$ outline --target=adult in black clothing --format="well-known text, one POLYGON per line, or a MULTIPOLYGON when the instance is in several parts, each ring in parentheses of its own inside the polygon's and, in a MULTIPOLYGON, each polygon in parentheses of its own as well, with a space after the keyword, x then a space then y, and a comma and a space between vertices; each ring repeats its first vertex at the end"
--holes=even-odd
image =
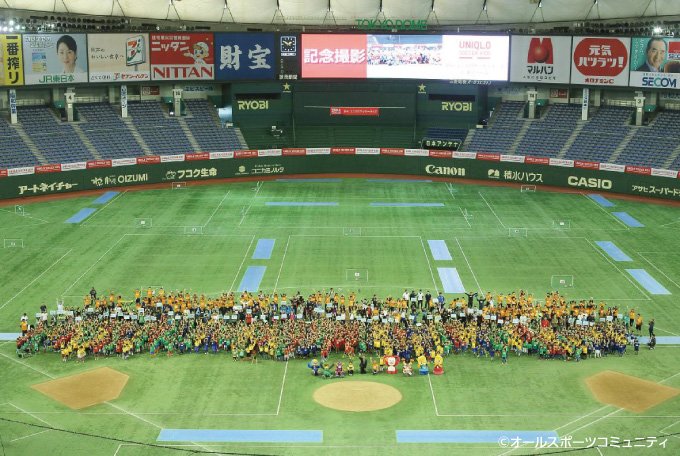
POLYGON ((478 306, 479 310, 483 309, 486 304, 487 298, 486 300, 486 296, 482 295, 479 295, 481 296, 477 298, 478 306))
POLYGON ((466 293, 468 292, 464 293, 467 295, 468 299, 468 308, 472 308, 474 301, 473 301, 476 295, 477 297, 478 293, 476 292, 472 294, 473 293, 466 293))
POLYGON ((363 353, 359 355, 360 361, 360 372, 361 374, 365 374, 368 372, 366 371, 367 365, 367 361, 365 356, 363 353))
POLYGON ((654 334, 654 319, 651 319, 648 325, 650 339, 654 334))

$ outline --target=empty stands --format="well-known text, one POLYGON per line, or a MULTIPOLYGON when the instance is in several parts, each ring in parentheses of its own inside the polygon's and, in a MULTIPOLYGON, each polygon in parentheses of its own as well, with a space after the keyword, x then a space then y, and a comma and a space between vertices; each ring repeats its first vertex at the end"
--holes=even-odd
POLYGON ((485 152, 505 154, 511 149, 517 137, 519 132, 525 125, 526 121, 520 117, 526 103, 524 102, 509 101, 501 104, 497 109, 491 126, 487 129, 480 130, 476 131, 467 149, 468 151, 479 152, 485 152))
POLYGON ((568 159, 608 163, 626 136, 631 131, 630 120, 634 112, 633 108, 612 106, 601 106, 592 116, 590 120, 586 122, 563 158, 568 159))
POLYGON ((41 164, 37 157, 31 152, 28 146, 18 134, 16 127, 10 126, 6 119, 2 118, 0 121, 0 168, 13 168, 27 166, 35 166, 41 164))

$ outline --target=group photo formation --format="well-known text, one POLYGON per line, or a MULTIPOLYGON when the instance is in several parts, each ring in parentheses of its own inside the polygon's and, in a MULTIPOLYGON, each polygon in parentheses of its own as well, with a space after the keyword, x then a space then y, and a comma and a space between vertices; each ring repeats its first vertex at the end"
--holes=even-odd
MULTIPOLYGON (((605 303, 567 301, 556 292, 547 295, 544 302, 533 303, 533 296, 522 291, 505 296, 491 295, 467 294, 448 303, 441 293, 436 297, 406 290, 401 298, 357 299, 355 292, 346 296, 333 291, 312 293, 308 296, 251 295, 246 292, 236 300, 233 293, 214 298, 194 295, 181 291, 165 295, 165 291, 148 289, 146 298, 141 299, 141 290, 135 290, 135 299, 126 301, 112 292, 108 298, 96 299, 96 292, 84 298, 84 305, 75 309, 52 311, 49 318, 46 308, 36 315, 35 325, 28 325, 28 319, 22 321, 22 336, 17 339, 17 354, 22 357, 59 351, 64 362, 70 359, 85 363, 85 357, 116 356, 125 360, 134 354, 148 353, 153 356, 163 352, 168 355, 228 352, 235 358, 257 361, 260 357, 285 361, 295 357, 328 359, 331 354, 340 353, 351 363, 355 354, 374 354, 384 369, 383 357, 397 356, 405 362, 425 356, 427 361, 434 361, 437 357, 470 353, 477 357, 499 358, 505 364, 509 350, 516 355, 538 355, 539 359, 579 360, 610 355, 624 356, 628 344, 638 355, 643 318, 632 309, 628 311, 630 318, 627 322, 617 308, 605 307, 605 303)), ((655 346, 654 320, 648 323, 650 350, 655 346)))
POLYGON ((134 456, 193 454, 280 456, 371 454, 510 456, 574 453, 590 456, 680 454, 680 235, 680 2, 612 0, 281 0, 5 1, 0 4, 0 451, 1 455, 134 456))

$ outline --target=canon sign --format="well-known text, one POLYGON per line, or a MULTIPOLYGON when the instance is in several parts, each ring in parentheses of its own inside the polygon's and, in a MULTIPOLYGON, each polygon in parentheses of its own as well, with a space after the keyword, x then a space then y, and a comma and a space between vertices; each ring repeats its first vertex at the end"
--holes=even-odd
POLYGON ((432 165, 428 165, 424 168, 428 174, 442 175, 453 176, 465 176, 466 173, 465 168, 447 167, 443 167, 432 165))
POLYGON ((568 181, 568 185, 575 187, 581 187, 601 189, 607 190, 612 188, 612 181, 607 179, 593 178, 589 178, 574 176, 569 176, 568 181))

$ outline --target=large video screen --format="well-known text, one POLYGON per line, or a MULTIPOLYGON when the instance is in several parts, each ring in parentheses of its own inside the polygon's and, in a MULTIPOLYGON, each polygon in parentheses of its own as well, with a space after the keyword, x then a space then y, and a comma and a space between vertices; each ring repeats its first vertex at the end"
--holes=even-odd
POLYGON ((302 34, 302 78, 375 78, 398 79, 435 79, 448 80, 459 79, 501 81, 508 81, 509 43, 509 36, 428 35, 326 35, 302 34))

